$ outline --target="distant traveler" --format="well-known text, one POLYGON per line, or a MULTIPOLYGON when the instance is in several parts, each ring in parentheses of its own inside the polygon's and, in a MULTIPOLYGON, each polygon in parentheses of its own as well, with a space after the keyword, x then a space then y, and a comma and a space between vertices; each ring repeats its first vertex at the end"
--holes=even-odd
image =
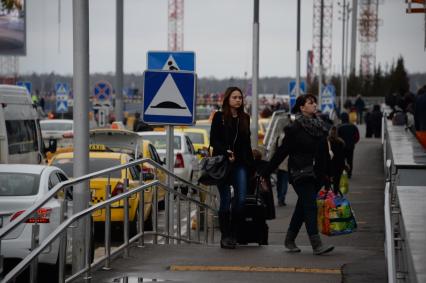
MULTIPOLYGON (((279 164, 276 175, 277 177, 276 189, 277 191, 278 206, 286 206, 286 196, 288 189, 288 183, 289 179, 288 174, 288 157, 287 157, 279 164)), ((279 146, 281 145, 285 135, 284 132, 282 134, 278 136, 275 143, 273 143, 271 150, 271 157, 275 153, 279 146)))
POLYGON ((358 124, 362 124, 363 120, 363 114, 365 107, 365 103, 360 94, 358 94, 356 99, 354 105, 356 109, 357 115, 357 122, 358 124))
POLYGON ((356 125, 349 123, 349 117, 347 113, 341 113, 341 123, 338 127, 337 132, 338 130, 338 136, 344 140, 345 144, 345 162, 349 165, 348 172, 348 177, 351 178, 353 169, 353 157, 355 146, 355 144, 359 141, 360 137, 359 135, 359 131, 356 125))
POLYGON ((218 186, 220 196, 219 219, 219 224, 221 232, 221 248, 232 249, 236 248, 236 232, 243 216, 243 209, 247 191, 250 170, 253 165, 253 157, 250 138, 250 116, 244 112, 243 92, 237 87, 229 87, 225 92, 222 107, 222 111, 215 112, 212 122, 210 136, 210 143, 213 148, 213 156, 222 155, 228 156, 231 166, 230 172, 226 179, 218 186), (231 203, 231 190, 230 186, 232 186, 234 191, 234 196, 231 203))
POLYGON ((154 129, 151 126, 140 120, 140 113, 138 112, 135 113, 135 118, 133 126, 133 131, 135 132, 150 131, 154 129))
POLYGON ((338 137, 337 133, 337 129, 334 125, 330 130, 329 137, 328 135, 328 140, 330 144, 330 148, 332 152, 331 161, 331 174, 333 187, 336 192, 339 188, 340 179, 344 169, 346 168, 345 163, 345 153, 344 151, 345 147, 345 143, 342 139, 338 137))
POLYGON ((318 191, 324 184, 329 185, 329 165, 330 159, 327 140, 327 131, 322 121, 315 116, 317 106, 317 102, 315 96, 308 94, 297 97, 295 105, 292 111, 296 116, 295 121, 284 128, 285 135, 282 143, 272 157, 269 163, 262 172, 262 176, 266 176, 276 168, 288 155, 289 159, 289 164, 290 181, 298 197, 295 209, 294 210, 287 233, 284 244, 288 252, 296 253, 302 251, 296 245, 295 240, 304 222, 315 255, 327 253, 333 250, 334 246, 324 246, 319 235, 317 225, 317 217, 316 196, 318 191))
POLYGON ((415 101, 414 112, 414 119, 416 131, 426 131, 426 85, 423 86, 423 87, 418 90, 415 101))

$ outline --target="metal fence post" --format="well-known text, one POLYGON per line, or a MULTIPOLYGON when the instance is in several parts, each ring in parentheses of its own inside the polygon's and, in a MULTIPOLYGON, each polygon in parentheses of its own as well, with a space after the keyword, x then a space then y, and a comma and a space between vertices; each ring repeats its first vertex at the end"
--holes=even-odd
MULTIPOLYGON (((177 243, 180 244, 181 244, 181 207, 180 202, 181 198, 180 194, 177 194, 176 197, 176 206, 177 211, 176 215, 177 233, 178 238, 177 243)), ((178 187, 178 192, 180 193, 182 192, 180 183, 178 187)))
POLYGON ((88 224, 85 230, 85 262, 87 270, 85 274, 84 280, 87 282, 91 283, 91 267, 92 255, 91 257, 92 251, 91 245, 92 239, 92 228, 93 222, 91 218, 91 214, 86 215, 86 223, 88 223, 88 224))
MULTIPOLYGON (((31 246, 31 250, 33 250, 37 248, 39 244, 39 227, 38 223, 35 223, 32 227, 31 246)), ((38 259, 37 257, 31 262, 30 271, 30 283, 37 283, 38 263, 38 259)))
MULTIPOLYGON (((124 252, 124 257, 129 257, 129 251, 128 247, 129 241, 129 201, 128 197, 125 197, 124 200, 124 243, 126 246, 124 252)), ((124 181, 124 192, 127 192, 128 190, 128 186, 129 182, 128 177, 128 171, 126 168, 126 177, 124 181)))
MULTIPOLYGON (((67 254, 66 255, 67 247, 67 230, 64 230, 60 238, 59 260, 58 282, 62 283, 65 282, 65 269, 67 254)), ((64 198, 60 203, 60 223, 62 223, 65 219, 65 213, 67 212, 68 206, 66 198, 66 193, 64 194, 64 198)))
MULTIPOLYGON (((111 208, 110 204, 108 204, 105 209, 105 240, 104 238, 105 244, 105 251, 106 259, 105 264, 103 268, 105 270, 109 270, 111 269, 110 265, 111 245, 111 208)), ((106 201, 110 198, 111 188, 111 184, 110 175, 108 175, 108 180, 105 193, 105 201, 106 201)))

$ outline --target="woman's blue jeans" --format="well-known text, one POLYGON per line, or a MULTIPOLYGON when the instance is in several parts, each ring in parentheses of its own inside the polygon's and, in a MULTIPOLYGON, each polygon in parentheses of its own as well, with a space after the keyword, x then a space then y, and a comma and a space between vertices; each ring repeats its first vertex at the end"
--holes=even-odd
POLYGON ((234 190, 234 197, 232 200, 232 213, 238 213, 242 212, 247 192, 248 182, 248 168, 243 165, 235 165, 232 169, 228 178, 229 182, 225 182, 218 185, 219 195, 220 193, 220 203, 219 212, 231 212, 231 190, 230 186, 231 184, 234 190))

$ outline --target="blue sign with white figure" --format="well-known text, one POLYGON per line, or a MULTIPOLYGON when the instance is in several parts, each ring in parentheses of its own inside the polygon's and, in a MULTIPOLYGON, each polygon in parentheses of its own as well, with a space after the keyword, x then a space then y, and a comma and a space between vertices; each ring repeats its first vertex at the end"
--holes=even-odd
MULTIPOLYGON (((296 80, 289 81, 288 90, 290 98, 289 104, 290 108, 290 112, 294 106, 296 102, 296 80)), ((306 88, 305 81, 301 81, 300 84, 300 94, 304 94, 306 88)))
POLYGON ((328 84, 323 88, 321 96, 321 111, 324 113, 329 113, 333 111, 335 107, 335 89, 334 85, 330 84, 328 84))
POLYGON ((21 86, 22 86, 26 87, 29 93, 31 94, 32 92, 32 83, 28 81, 18 81, 16 84, 16 85, 21 86))
POLYGON ((56 112, 59 113, 67 113, 68 111, 68 105, 69 91, 69 86, 65 83, 57 83, 55 84, 56 102, 56 112))
POLYGON ((195 71, 195 52, 186 51, 182 52, 182 51, 177 52, 161 51, 149 51, 147 54, 147 70, 155 70, 178 71, 195 71))
POLYGON ((142 120, 147 123, 158 124, 183 125, 190 125, 194 124, 195 118, 196 78, 196 74, 192 72, 153 71, 149 70, 144 72, 143 79, 144 83, 143 94, 143 103, 142 120))

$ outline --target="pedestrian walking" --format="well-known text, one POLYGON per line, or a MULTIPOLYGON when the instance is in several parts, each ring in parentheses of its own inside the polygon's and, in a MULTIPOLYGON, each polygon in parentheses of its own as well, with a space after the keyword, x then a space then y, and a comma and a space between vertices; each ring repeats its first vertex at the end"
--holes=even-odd
POLYGON ((416 131, 426 131, 426 85, 423 86, 423 87, 418 90, 415 100, 414 113, 414 117, 415 127, 416 131))
MULTIPOLYGON (((287 157, 279 164, 276 175, 277 177, 276 188, 277 192, 278 206, 286 206, 286 196, 288 189, 288 175, 288 157, 287 157)), ((277 137, 276 142, 272 144, 271 151, 271 155, 272 157, 282 143, 283 140, 285 135, 284 132, 277 137)))
POLYGON ((337 127, 333 126, 330 130, 329 134, 328 139, 330 145, 331 155, 331 164, 330 168, 332 180, 333 187, 336 192, 339 188, 340 178, 341 178, 343 171, 346 168, 345 163, 345 156, 344 151, 345 147, 345 143, 342 139, 338 137, 337 131, 337 127))
POLYGON ((133 126, 133 131, 136 132, 149 131, 153 130, 152 126, 151 126, 147 124, 141 120, 140 119, 140 113, 138 112, 135 113, 135 118, 133 126))
POLYGON ((342 138, 345 143, 345 160, 349 167, 348 170, 348 177, 351 178, 353 169, 353 157, 355 145, 359 140, 360 136, 359 135, 359 131, 356 125, 349 122, 349 115, 346 113, 341 113, 341 124, 338 126, 337 131, 339 137, 342 138))
POLYGON ((317 223, 317 213, 316 198, 318 190, 325 184, 329 187, 329 166, 330 158, 328 149, 327 136, 328 134, 323 122, 315 116, 317 106, 317 102, 315 96, 308 94, 297 97, 295 105, 292 111, 296 116, 295 121, 284 128, 285 135, 282 143, 272 157, 270 161, 263 171, 261 176, 266 176, 275 169, 288 155, 289 159, 288 163, 290 176, 290 181, 298 197, 296 205, 287 232, 284 244, 288 252, 298 252, 302 251, 296 245, 295 240, 304 222, 315 255, 319 255, 332 251, 335 247, 323 245, 318 232, 317 223))
POLYGON ((356 109, 357 115, 357 122, 358 124, 362 124, 363 120, 363 114, 365 107, 365 103, 361 96, 361 94, 358 94, 354 104, 356 109))
POLYGON ((210 136, 210 143, 213 148, 213 156, 222 155, 228 156, 231 168, 227 177, 217 186, 220 194, 219 222, 221 233, 221 248, 234 249, 236 246, 236 232, 243 216, 243 209, 248 187, 248 182, 253 162, 253 158, 250 137, 250 116, 244 112, 244 102, 242 90, 237 87, 229 87, 225 92, 221 111, 215 112, 212 122, 210 136), (231 202, 231 185, 234 194, 231 202))

